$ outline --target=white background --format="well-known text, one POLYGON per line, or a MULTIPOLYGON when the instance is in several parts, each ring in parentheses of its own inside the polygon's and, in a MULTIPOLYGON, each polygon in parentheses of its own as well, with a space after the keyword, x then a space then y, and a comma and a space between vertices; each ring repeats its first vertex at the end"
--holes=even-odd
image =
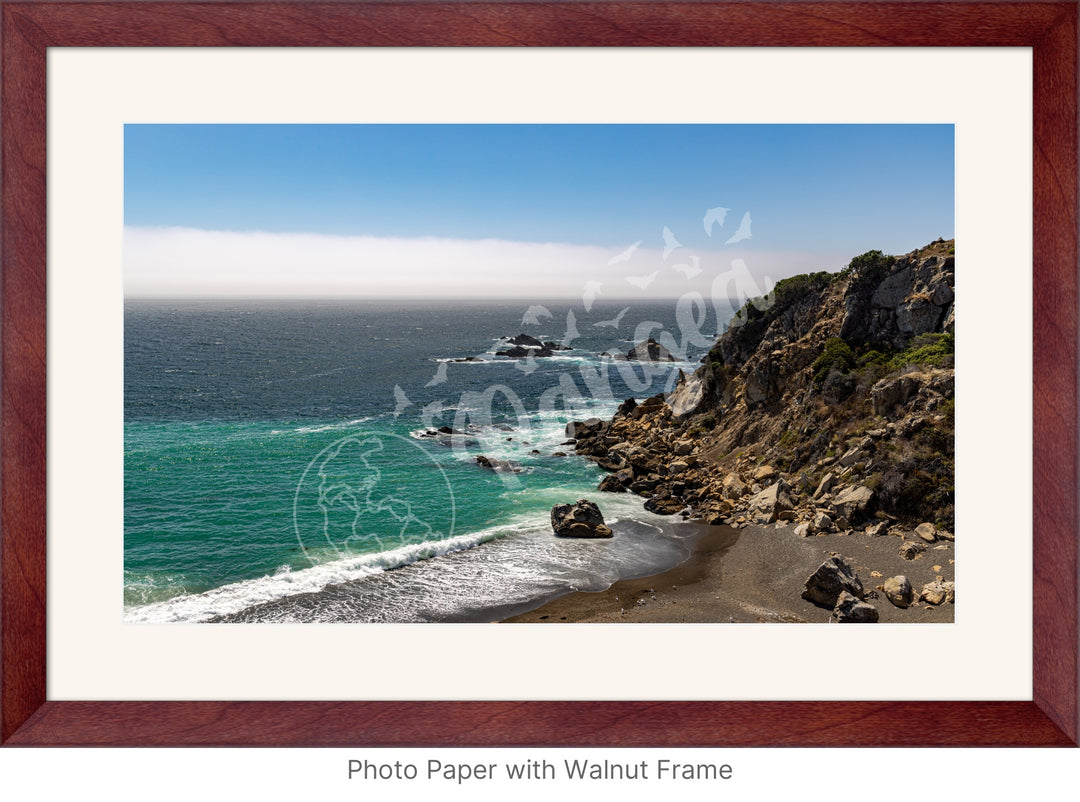
MULTIPOLYGON (((905 698, 1030 698, 1030 580, 1012 567, 1030 565, 1030 498, 1014 499, 1010 531, 980 509, 980 487, 1006 466, 1018 487, 1030 487, 1030 384, 995 380, 1004 348, 1012 376, 1030 375, 1030 342, 1015 333, 1030 331, 1030 54, 1025 51, 822 50, 449 51, 146 51, 117 49, 50 52, 49 698, 487 698, 530 696, 534 698, 905 698), (442 627, 390 627, 125 627, 120 624, 122 521, 120 250, 122 227, 122 123, 129 122, 309 121, 692 122, 956 122, 958 290, 962 305, 958 345, 958 624, 924 627, 442 627), (563 688, 549 682, 552 653, 619 665, 618 651, 638 646, 648 637, 651 652, 683 655, 682 685, 621 683, 617 672, 604 672, 604 683, 563 688), (412 642, 440 655, 480 654, 487 670, 482 684, 469 664, 448 659, 444 686, 422 695, 407 670, 412 642), (1005 575, 1014 595, 1002 606, 988 579, 1005 575), (402 656, 394 669, 372 672, 371 654, 402 656), (492 665, 494 655, 515 655, 538 673, 521 681, 521 660, 492 665), (710 77, 738 74, 721 97, 710 77), (974 346, 989 339, 996 342, 993 364, 974 346), (853 649, 861 656, 850 668, 835 656, 853 649), (508 686, 490 685, 499 676, 515 678, 508 686), (995 438, 979 437, 993 420, 995 438), (1007 318, 1010 337, 996 339, 1007 318), (932 665, 934 682, 918 681, 932 665), (314 677, 319 692, 303 693, 314 677)), ((737 778, 723 784, 560 786, 490 783, 467 788, 415 785, 426 796, 479 799, 646 791, 696 798, 760 799, 803 794, 836 771, 853 791, 1015 798, 1078 765, 1071 752, 958 751, 720 750, 716 759, 734 764, 737 778)), ((119 799, 217 797, 222 781, 262 798, 398 798, 403 788, 345 781, 346 759, 366 756, 358 750, 2 751, 0 770, 15 789, 43 781, 53 798, 72 798, 99 787, 119 799)), ((379 750, 369 759, 410 759, 403 750, 379 750)), ((484 760, 484 755, 455 751, 455 759, 484 760)), ((637 752, 611 759, 641 760, 637 752)), ((512 759, 501 749, 491 760, 512 759)))

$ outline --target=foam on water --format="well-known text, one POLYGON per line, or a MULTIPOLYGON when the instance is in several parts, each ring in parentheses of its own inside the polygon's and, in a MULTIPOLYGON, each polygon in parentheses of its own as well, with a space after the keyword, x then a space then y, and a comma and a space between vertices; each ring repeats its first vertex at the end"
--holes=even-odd
POLYGON ((517 532, 485 542, 477 547, 448 552, 437 559, 410 562, 399 569, 373 572, 354 581, 327 585, 317 592, 291 595, 266 603, 245 606, 241 611, 215 619, 226 622, 470 622, 500 620, 508 615, 534 607, 548 599, 576 590, 601 591, 620 579, 650 574, 681 562, 689 553, 689 544, 682 542, 668 522, 611 518, 617 536, 609 540, 575 540, 554 537, 549 526, 525 525, 517 532))
POLYGON ((154 604, 125 607, 125 621, 135 623, 192 623, 238 612, 246 608, 297 594, 317 592, 330 585, 353 581, 381 571, 392 570, 420 560, 425 560, 474 547, 531 526, 523 521, 446 539, 406 545, 386 551, 349 558, 334 560, 300 570, 294 570, 287 566, 281 566, 272 574, 255 579, 232 583, 198 594, 182 595, 154 604))
MULTIPOLYGON (((681 561, 690 552, 668 521, 642 510, 636 500, 621 497, 604 500, 608 523, 617 530, 617 540, 571 540, 554 537, 548 521, 531 514, 502 525, 441 540, 412 544, 372 554, 336 559, 298 570, 285 565, 262 577, 228 584, 202 593, 181 595, 160 602, 125 606, 125 623, 195 623, 216 620, 261 621, 392 621, 471 620, 509 604, 516 607, 574 590, 600 590, 621 578, 649 573, 681 561), (342 599, 350 599, 348 616, 342 619, 342 599), (406 575, 398 572, 405 567, 414 568, 406 575)), ((565 493, 549 488, 541 493, 553 501, 565 500, 565 493)))

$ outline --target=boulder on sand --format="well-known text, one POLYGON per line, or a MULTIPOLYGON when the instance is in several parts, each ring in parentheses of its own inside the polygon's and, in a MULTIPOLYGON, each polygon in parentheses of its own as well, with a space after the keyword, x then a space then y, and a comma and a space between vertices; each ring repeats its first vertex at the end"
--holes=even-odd
POLYGON ((902 575, 898 575, 890 578, 885 581, 882 588, 887 599, 896 606, 902 608, 908 608, 914 599, 913 589, 908 579, 902 575))
POLYGON ((853 569, 840 556, 829 556, 806 581, 802 597, 811 602, 830 609, 834 608, 841 594, 847 592, 859 599, 864 595, 863 585, 853 569))
POLYGON ((876 623, 879 619, 878 610, 872 605, 845 591, 840 594, 834 609, 834 615, 838 623, 876 623))
POLYGON ((603 517, 597 505, 586 499, 581 499, 573 504, 563 504, 555 505, 551 511, 551 523, 555 534, 562 537, 585 538, 609 538, 613 536, 613 531, 605 525, 603 517))

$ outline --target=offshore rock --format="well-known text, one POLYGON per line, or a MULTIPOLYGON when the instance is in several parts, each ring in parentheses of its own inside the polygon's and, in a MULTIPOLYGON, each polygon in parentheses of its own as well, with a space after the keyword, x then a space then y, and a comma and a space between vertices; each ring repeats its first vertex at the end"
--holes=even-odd
POLYGON ((677 361, 675 356, 671 354, 668 350, 658 343, 652 337, 647 340, 639 343, 627 352, 626 358, 630 360, 653 362, 672 362, 677 361))
POLYGON ((551 524, 555 534, 562 537, 583 538, 609 538, 613 536, 613 531, 605 525, 603 517, 597 505, 586 499, 581 499, 573 504, 563 504, 555 505, 551 511, 551 524))

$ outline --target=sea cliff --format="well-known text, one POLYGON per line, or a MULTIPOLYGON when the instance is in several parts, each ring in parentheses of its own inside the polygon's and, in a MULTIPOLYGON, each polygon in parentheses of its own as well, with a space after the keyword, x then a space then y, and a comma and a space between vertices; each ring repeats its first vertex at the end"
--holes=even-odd
MULTIPOLYGON (((864 564, 860 600, 880 599, 895 614, 913 607, 952 606, 954 498, 954 240, 939 240, 899 257, 872 251, 854 258, 843 271, 795 276, 777 283, 768 297, 747 301, 692 375, 683 375, 672 392, 639 401, 628 399, 611 419, 576 422, 566 427, 576 450, 609 471, 598 490, 640 495, 647 510, 744 530, 750 538, 770 529, 768 555, 758 554, 764 566, 787 541, 790 553, 818 553, 793 543, 830 545, 825 557, 847 550, 852 564, 870 553, 878 555, 881 571, 864 564), (914 582, 899 573, 909 565, 914 582)), ((757 620, 799 620, 798 612, 788 615, 757 620)), ((765 607, 788 610, 791 600, 765 607)), ((710 620, 699 612, 687 620, 710 620)))

